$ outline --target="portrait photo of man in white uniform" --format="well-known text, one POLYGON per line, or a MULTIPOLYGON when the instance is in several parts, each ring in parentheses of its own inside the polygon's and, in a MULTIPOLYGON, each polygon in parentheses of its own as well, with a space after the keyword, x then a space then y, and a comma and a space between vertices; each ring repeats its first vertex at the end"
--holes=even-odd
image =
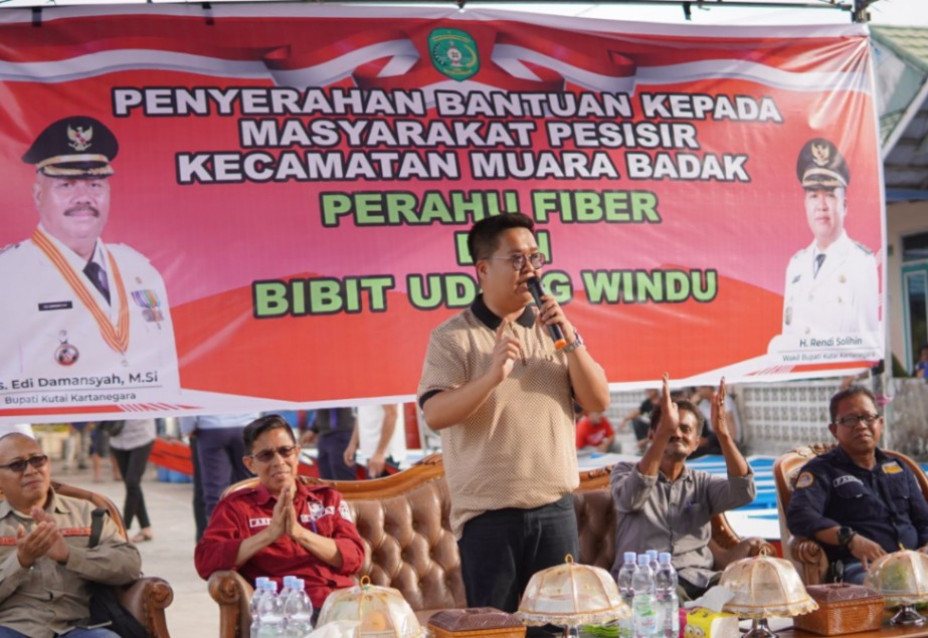
MULTIPOLYGON (((36 168, 32 194, 39 222, 30 237, 0 249, 0 295, 4 307, 0 318, 0 393, 38 403, 49 398, 44 393, 85 390, 151 393, 179 389, 178 366, 173 325, 164 280, 146 257, 124 244, 104 242, 102 238, 110 213, 111 182, 115 173, 112 163, 119 149, 115 135, 104 123, 87 116, 70 116, 47 125, 21 159, 36 168)), ((98 403, 91 394, 83 398, 70 395, 75 401, 98 403)))
POLYGON ((879 290, 877 261, 872 251, 849 237, 845 229, 845 221, 849 209, 847 195, 850 179, 848 167, 839 149, 829 140, 817 138, 807 142, 800 151, 797 163, 797 176, 804 191, 804 204, 806 219, 813 236, 812 242, 791 257, 786 270, 781 333, 826 341, 848 335, 875 334, 878 329, 879 290))

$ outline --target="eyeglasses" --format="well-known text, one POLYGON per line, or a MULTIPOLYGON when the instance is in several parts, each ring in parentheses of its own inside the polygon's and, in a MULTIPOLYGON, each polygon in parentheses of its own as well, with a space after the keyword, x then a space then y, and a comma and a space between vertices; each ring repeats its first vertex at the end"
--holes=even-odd
POLYGON ((21 474, 26 470, 27 464, 36 469, 39 469, 45 466, 48 461, 48 455, 36 455, 25 459, 20 459, 4 465, 0 465, 0 469, 7 469, 21 474))
POLYGON ((506 257, 491 257, 488 259, 508 261, 515 271, 521 271, 525 266, 527 261, 535 270, 541 268, 545 263, 545 257, 543 253, 536 252, 527 256, 521 253, 506 257))
POLYGON ((282 446, 275 449, 266 449, 252 454, 251 456, 257 460, 266 463, 272 461, 276 455, 278 455, 285 459, 293 455, 297 449, 297 445, 291 445, 289 446, 282 446))
POLYGON ((855 427, 861 423, 865 423, 868 427, 874 425, 882 416, 875 414, 863 414, 861 415, 849 415, 838 418, 835 422, 838 425, 848 427, 855 427))

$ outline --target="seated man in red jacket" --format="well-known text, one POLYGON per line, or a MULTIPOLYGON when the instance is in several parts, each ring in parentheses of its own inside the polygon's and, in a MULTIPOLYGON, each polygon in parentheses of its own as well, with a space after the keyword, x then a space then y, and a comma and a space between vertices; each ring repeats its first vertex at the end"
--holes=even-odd
POLYGON ((363 545, 345 502, 336 490, 323 486, 307 486, 297 480, 299 447, 287 422, 279 415, 268 415, 256 420, 244 428, 245 466, 259 478, 259 485, 235 492, 220 500, 195 551, 195 567, 204 580, 217 570, 236 570, 253 585, 258 576, 268 576, 279 583, 285 575, 294 575, 305 580, 305 588, 317 612, 330 591, 355 584, 352 577, 361 568, 364 557, 363 545))

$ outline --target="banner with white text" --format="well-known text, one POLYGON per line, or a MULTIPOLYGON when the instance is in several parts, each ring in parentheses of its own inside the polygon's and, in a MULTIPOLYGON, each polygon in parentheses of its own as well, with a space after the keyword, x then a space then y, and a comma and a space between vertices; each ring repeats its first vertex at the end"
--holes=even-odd
POLYGON ((0 11, 0 197, 0 300, 0 422, 93 419, 127 413, 169 415, 353 404, 414 396, 430 330, 471 304, 479 291, 465 238, 472 223, 484 216, 520 212, 534 219, 545 288, 557 299, 616 389, 652 386, 665 370, 684 383, 744 382, 826 376, 861 369, 884 357, 884 232, 878 131, 866 27, 717 27, 654 25, 481 10, 274 3, 82 7, 0 11))

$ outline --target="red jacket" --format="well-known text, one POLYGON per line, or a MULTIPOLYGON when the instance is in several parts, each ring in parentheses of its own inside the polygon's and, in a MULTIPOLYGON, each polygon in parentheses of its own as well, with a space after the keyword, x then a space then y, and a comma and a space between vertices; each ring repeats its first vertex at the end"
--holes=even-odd
POLYGON ((216 570, 236 570, 253 585, 258 576, 267 576, 280 583, 285 575, 295 575, 305 580, 307 592, 315 608, 319 608, 332 590, 354 585, 353 575, 360 570, 364 559, 363 543, 339 492, 324 486, 310 487, 297 481, 297 489, 293 499, 300 522, 304 527, 334 540, 342 556, 342 566, 338 570, 320 560, 287 535, 283 535, 238 568, 233 565, 242 540, 267 528, 270 522, 276 500, 263 485, 231 494, 220 501, 211 516, 207 529, 195 549, 195 566, 200 576, 206 580, 216 570))

